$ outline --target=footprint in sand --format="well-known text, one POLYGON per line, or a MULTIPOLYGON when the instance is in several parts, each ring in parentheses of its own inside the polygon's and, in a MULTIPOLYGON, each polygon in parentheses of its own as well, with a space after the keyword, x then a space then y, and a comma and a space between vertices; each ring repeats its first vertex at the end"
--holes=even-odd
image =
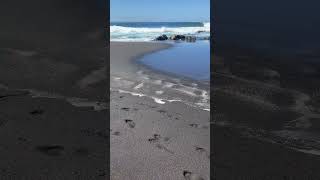
POLYGON ((207 150, 201 147, 197 146, 195 146, 195 150, 200 153, 203 154, 204 152, 206 156, 210 159, 210 154, 211 153, 207 152, 207 150))
POLYGON ((203 153, 207 151, 205 149, 201 147, 195 146, 195 150, 201 153, 203 153))
POLYGON ((39 115, 44 113, 44 110, 40 109, 36 109, 38 110, 34 110, 29 113, 32 115, 39 115))
POLYGON ((122 108, 121 109, 121 110, 128 111, 130 110, 130 108, 124 107, 122 108))
POLYGON ((64 149, 66 149, 62 146, 58 145, 48 145, 44 146, 38 146, 37 145, 36 150, 49 156, 59 156, 63 154, 64 154, 64 149))
POLYGON ((170 140, 170 138, 168 137, 163 137, 163 138, 158 134, 153 134, 153 137, 148 139, 149 142, 157 142, 161 139, 164 139, 162 140, 166 142, 170 140))
POLYGON ((148 139, 149 142, 155 142, 159 141, 160 137, 160 135, 156 134, 154 134, 153 137, 148 139))
POLYGON ((199 126, 200 125, 196 124, 192 123, 194 124, 189 124, 189 126, 194 128, 198 128, 199 126))
POLYGON ((204 180, 204 178, 203 178, 199 175, 191 172, 189 171, 185 171, 187 170, 183 171, 183 175, 185 179, 186 180, 204 180))
POLYGON ((129 124, 127 125, 131 128, 134 128, 135 126, 135 122, 132 122, 134 121, 130 119, 126 119, 124 120, 126 124, 129 124))

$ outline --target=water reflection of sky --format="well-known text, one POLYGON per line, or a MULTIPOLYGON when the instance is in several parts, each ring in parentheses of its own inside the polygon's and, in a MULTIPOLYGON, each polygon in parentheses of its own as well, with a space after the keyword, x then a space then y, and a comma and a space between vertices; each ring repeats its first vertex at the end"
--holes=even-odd
POLYGON ((209 41, 199 41, 195 43, 175 43, 174 47, 164 50, 160 51, 144 56, 141 60, 142 63, 154 69, 169 73, 186 77, 191 78, 197 80, 210 80, 210 45, 209 41))

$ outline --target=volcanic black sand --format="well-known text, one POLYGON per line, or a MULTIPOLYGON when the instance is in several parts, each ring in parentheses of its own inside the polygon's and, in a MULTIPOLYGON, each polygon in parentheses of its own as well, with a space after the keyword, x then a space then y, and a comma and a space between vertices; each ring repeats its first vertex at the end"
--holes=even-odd
POLYGON ((320 133, 319 129, 320 111, 319 101, 320 77, 320 65, 316 60, 320 56, 314 52, 305 52, 298 55, 284 56, 260 52, 255 49, 232 47, 220 47, 214 58, 212 74, 214 81, 212 103, 212 116, 213 124, 212 129, 213 155, 212 164, 217 180, 227 179, 319 179, 320 155, 320 133))

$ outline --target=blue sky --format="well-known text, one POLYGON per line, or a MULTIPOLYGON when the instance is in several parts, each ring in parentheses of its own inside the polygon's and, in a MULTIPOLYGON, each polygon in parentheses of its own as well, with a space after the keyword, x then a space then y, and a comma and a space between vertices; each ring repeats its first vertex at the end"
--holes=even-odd
POLYGON ((138 21, 158 22, 185 21, 210 21, 210 0, 111 0, 110 3, 111 9, 110 14, 111 18, 111 22, 120 21, 127 21, 131 22, 138 21))

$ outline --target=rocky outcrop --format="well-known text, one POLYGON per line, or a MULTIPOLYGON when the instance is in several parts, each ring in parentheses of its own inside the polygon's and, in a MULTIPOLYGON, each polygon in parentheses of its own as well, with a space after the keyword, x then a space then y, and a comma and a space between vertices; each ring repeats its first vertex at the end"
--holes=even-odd
POLYGON ((156 41, 161 41, 168 40, 168 37, 164 34, 160 36, 159 36, 154 40, 156 41))
POLYGON ((170 38, 170 40, 185 40, 186 37, 183 35, 172 35, 170 38))
POLYGON ((195 42, 197 38, 194 36, 178 35, 173 35, 169 37, 167 35, 163 34, 164 35, 159 36, 154 39, 155 41, 159 41, 172 40, 177 41, 179 40, 189 42, 195 42))

